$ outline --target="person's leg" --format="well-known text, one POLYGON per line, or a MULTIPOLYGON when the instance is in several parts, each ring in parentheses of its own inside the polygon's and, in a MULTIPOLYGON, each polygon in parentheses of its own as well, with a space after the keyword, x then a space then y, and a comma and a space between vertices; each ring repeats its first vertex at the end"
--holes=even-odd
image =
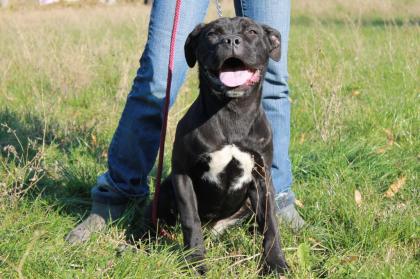
MULTIPOLYGON (((108 165, 109 169, 107 179, 119 192, 128 197, 141 197, 148 194, 147 177, 154 164, 158 150, 162 120, 162 112, 165 96, 169 49, 175 1, 159 1, 154 1, 149 28, 148 41, 140 61, 141 66, 138 71, 131 92, 128 97, 123 113, 109 149, 108 165)), ((173 80, 171 94, 171 104, 174 102, 176 95, 184 80, 187 67, 184 55, 184 43, 190 31, 204 19, 207 9, 208 1, 183 0, 181 8, 179 25, 177 34, 173 80)))
POLYGON ((268 0, 264 1, 256 0, 235 0, 235 8, 237 15, 249 17, 260 23, 265 24, 277 29, 281 35, 281 60, 277 62, 270 60, 268 68, 263 85, 263 107, 272 126, 273 134, 273 144, 274 148, 273 152, 272 177, 276 193, 276 201, 278 209, 278 213, 283 220, 289 222, 293 229, 298 229, 303 226, 304 222, 298 214, 294 206, 294 194, 291 189, 292 179, 291 164, 288 153, 290 137, 290 108, 287 63, 288 38, 290 26, 290 0, 268 0))
MULTIPOLYGON (((153 166, 157 155, 162 123, 162 108, 164 103, 168 68, 169 50, 176 1, 154 0, 149 25, 147 44, 140 60, 140 67, 134 80, 133 85, 117 128, 110 145, 108 157, 108 172, 98 178, 97 186, 93 188, 91 194, 93 202, 91 215, 65 238, 72 243, 87 240, 91 232, 104 228, 106 220, 118 218, 124 210, 128 200, 133 198, 140 199, 148 196, 149 190, 147 182, 147 177, 153 166)), ((177 93, 183 82, 188 68, 184 56, 184 43, 190 31, 204 19, 208 6, 208 0, 182 0, 176 43, 174 70, 171 93, 171 105, 174 101, 177 93)))

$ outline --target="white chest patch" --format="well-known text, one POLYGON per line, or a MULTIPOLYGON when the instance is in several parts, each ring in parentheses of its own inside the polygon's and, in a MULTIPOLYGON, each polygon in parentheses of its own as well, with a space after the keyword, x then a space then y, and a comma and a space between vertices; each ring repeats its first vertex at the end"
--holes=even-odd
POLYGON ((233 145, 226 145, 221 149, 209 154, 210 158, 209 164, 209 170, 203 174, 203 179, 219 184, 220 183, 219 176, 220 174, 231 161, 232 159, 236 159, 238 161, 243 172, 242 176, 238 177, 232 181, 231 189, 234 190, 240 189, 244 184, 252 181, 252 172, 254 165, 254 160, 250 154, 239 150, 239 148, 232 144, 233 145))

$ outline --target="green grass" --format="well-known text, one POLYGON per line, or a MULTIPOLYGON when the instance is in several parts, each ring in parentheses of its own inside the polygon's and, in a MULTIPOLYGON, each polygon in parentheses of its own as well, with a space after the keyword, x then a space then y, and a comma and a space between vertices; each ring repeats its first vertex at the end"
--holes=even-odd
MULTIPOLYGON (((282 227, 282 242, 292 271, 287 278, 419 278, 419 250, 420 96, 420 50, 419 5, 414 1, 374 1, 368 4, 352 5, 340 0, 318 1, 294 1, 289 53, 289 64, 292 107, 292 133, 290 154, 293 162, 294 183, 293 188, 303 205, 300 211, 310 225, 297 235, 282 227), (400 190, 391 198, 383 196, 390 186, 402 177, 406 179, 400 190), (357 206, 354 195, 356 189, 362 194, 361 204, 357 206)), ((88 213, 89 207, 89 192, 98 175, 106 169, 106 151, 117 123, 138 64, 139 52, 145 43, 149 9, 142 6, 125 5, 111 7, 81 6, 67 7, 59 6, 45 9, 14 7, 0 12, 0 130, 0 278, 188 278, 195 275, 186 266, 179 226, 173 242, 153 239, 121 254, 116 251, 125 238, 125 232, 134 229, 139 206, 134 206, 123 219, 82 246, 68 246, 64 241, 65 234, 88 213)), ((232 229, 218 240, 206 238, 209 278, 257 278, 261 236, 250 234, 251 223, 239 228, 232 229)), ((169 156, 176 123, 197 94, 196 74, 192 72, 171 112, 166 163, 169 156)), ((225 14, 231 14, 231 9, 225 6, 225 14)), ((213 8, 210 18, 215 17, 213 8)))

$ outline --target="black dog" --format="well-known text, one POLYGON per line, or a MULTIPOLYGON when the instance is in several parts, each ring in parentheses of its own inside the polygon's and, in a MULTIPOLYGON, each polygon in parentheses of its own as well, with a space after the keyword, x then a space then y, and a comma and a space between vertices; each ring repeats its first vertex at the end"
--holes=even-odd
MULTIPOLYGON (((275 213, 274 190, 270 174, 272 161, 272 135, 271 128, 261 105, 262 83, 269 58, 278 61, 280 57, 280 33, 266 25, 257 24, 249 18, 237 17, 235 18, 221 18, 208 24, 200 24, 190 34, 185 44, 185 54, 188 65, 193 68, 197 60, 199 65, 200 94, 177 126, 172 158, 172 172, 162 185, 158 203, 158 219, 169 225, 173 225, 179 214, 182 227, 185 247, 192 250, 191 261, 195 262, 203 259, 205 252, 201 224, 216 223, 215 229, 219 230, 223 223, 241 216, 249 204, 256 217, 259 229, 263 235, 263 255, 265 271, 283 272, 287 266, 281 247, 275 213)), ((199 272, 204 273, 206 268, 202 265, 198 265, 199 272)))

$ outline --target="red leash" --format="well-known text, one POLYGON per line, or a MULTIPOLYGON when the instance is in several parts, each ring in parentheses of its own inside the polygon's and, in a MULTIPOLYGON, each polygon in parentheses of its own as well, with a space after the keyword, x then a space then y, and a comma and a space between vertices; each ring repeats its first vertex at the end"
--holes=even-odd
MULTIPOLYGON (((180 14, 181 0, 176 0, 176 4, 170 45, 170 49, 167 80, 166 94, 163 112, 163 120, 160 138, 158 165, 157 174, 155 184, 155 190, 153 202, 152 213, 152 222, 157 229, 157 218, 158 198, 160 191, 162 171, 163 167, 164 151, 165 142, 167 125, 170 97, 171 85, 173 72, 174 58, 175 49, 176 35, 178 27, 179 18, 180 14)), ((167 232, 161 228, 158 228, 159 234, 164 236, 167 235, 167 232)))

